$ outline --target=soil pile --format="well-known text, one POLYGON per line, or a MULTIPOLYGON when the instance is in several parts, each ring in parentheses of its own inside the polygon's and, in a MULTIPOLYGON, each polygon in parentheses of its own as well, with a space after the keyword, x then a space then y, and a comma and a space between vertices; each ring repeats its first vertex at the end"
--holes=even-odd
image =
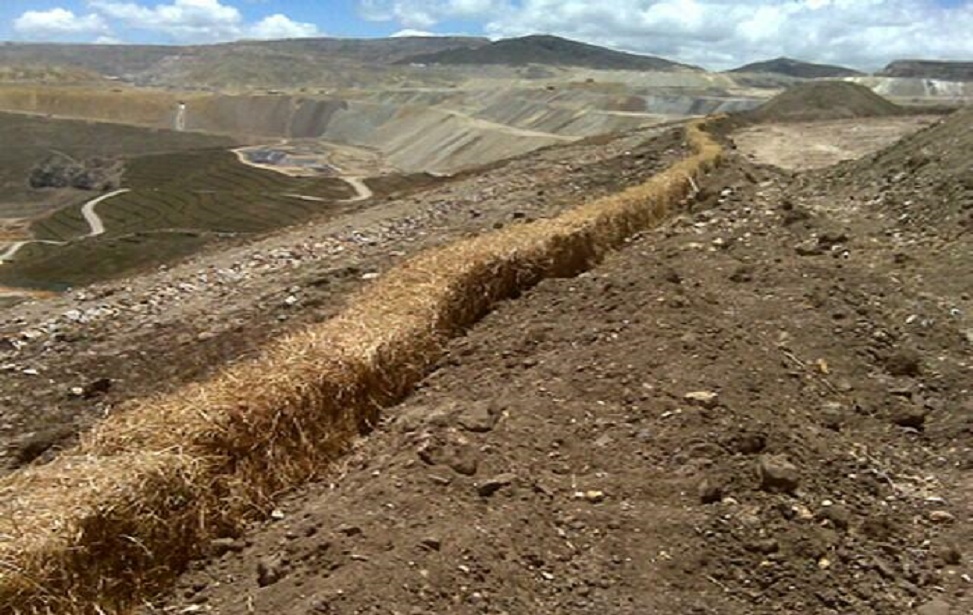
POLYGON ((749 113, 750 118, 760 121, 798 121, 889 116, 901 113, 901 107, 883 98, 864 86, 855 83, 840 81, 822 81, 801 84, 785 91, 749 113))
POLYGON ((951 233, 956 231, 967 232, 973 228, 973 166, 968 153, 973 152, 973 109, 967 108, 959 111, 889 148, 865 159, 841 165, 828 175, 833 185, 840 185, 853 178, 857 183, 869 182, 872 196, 887 214, 894 216, 900 225, 935 228, 951 233))

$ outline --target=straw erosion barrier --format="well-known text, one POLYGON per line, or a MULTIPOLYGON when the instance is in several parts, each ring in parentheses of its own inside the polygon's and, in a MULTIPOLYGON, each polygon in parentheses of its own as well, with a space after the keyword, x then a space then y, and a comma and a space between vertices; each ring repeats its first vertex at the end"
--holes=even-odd
POLYGON ((592 266, 631 235, 660 221, 694 189, 696 179, 719 162, 722 152, 701 121, 690 124, 685 133, 695 153, 642 184, 546 219, 511 227, 422 252, 381 276, 335 318, 273 343, 257 358, 228 367, 212 379, 142 403, 111 417, 84 436, 81 443, 48 464, 24 469, 0 480, 0 613, 119 613, 166 585, 190 560, 206 553, 214 538, 238 535, 245 521, 266 512, 280 493, 310 479, 377 419, 380 409, 402 399, 441 355, 447 341, 482 317, 498 301, 515 295, 546 277, 574 275, 592 266))

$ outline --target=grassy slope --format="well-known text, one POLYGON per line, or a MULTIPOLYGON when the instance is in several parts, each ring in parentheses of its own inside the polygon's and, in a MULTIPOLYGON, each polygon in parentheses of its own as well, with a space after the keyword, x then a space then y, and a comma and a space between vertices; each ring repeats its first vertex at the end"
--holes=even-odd
MULTIPOLYGON (((26 177, 32 167, 56 151, 78 158, 101 157, 128 157, 155 152, 164 152, 228 146, 233 143, 229 138, 93 122, 55 119, 0 112, 0 158, 0 217, 30 215, 43 210, 44 202, 51 197, 48 192, 33 190, 27 184, 26 177)), ((79 193, 79 198, 84 198, 85 193, 79 193)))
MULTIPOLYGON (((56 289, 94 282, 174 260, 196 251, 222 233, 258 233, 297 223, 318 215, 336 211, 334 204, 286 196, 296 194, 334 200, 351 197, 354 191, 342 180, 330 178, 293 178, 269 171, 241 165, 233 153, 225 150, 210 149, 196 151, 143 156, 131 161, 122 184, 132 191, 98 205, 97 212, 105 224, 106 233, 98 237, 74 241, 68 246, 32 244, 22 249, 15 260, 0 268, 0 284, 56 289)), ((84 237, 89 229, 81 214, 80 204, 62 209, 35 223, 32 230, 37 238, 65 241, 84 237)))

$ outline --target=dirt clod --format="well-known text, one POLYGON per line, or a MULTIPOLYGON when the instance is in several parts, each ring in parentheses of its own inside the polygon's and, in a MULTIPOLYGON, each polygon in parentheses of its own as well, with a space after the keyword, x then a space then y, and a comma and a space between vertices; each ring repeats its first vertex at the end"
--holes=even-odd
POLYGON ((757 466, 761 489, 766 491, 780 493, 794 493, 800 484, 800 474, 798 468, 785 457, 778 455, 762 455, 759 460, 757 466))
POLYGON ((514 483, 517 478, 515 474, 511 473, 503 473, 485 480, 477 485, 477 493, 482 497, 490 497, 498 491, 514 483))

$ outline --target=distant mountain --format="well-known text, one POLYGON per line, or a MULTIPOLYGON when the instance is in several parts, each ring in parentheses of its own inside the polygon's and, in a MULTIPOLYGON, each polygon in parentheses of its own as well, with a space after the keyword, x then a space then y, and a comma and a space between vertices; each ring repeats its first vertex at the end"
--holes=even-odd
POLYGON ((911 78, 937 79, 948 81, 973 81, 973 62, 913 60, 898 60, 890 63, 882 70, 876 73, 877 76, 911 78))
POLYGON ((342 62, 342 69, 347 65, 367 65, 372 67, 391 64, 401 59, 419 54, 434 53, 456 48, 470 49, 489 44, 489 39, 470 37, 405 37, 378 39, 351 39, 319 38, 270 41, 242 41, 222 44, 189 46, 46 44, 0 43, 0 67, 63 67, 81 69, 140 83, 169 83, 184 78, 189 71, 195 72, 199 83, 207 83, 206 73, 220 72, 226 64, 241 66, 238 72, 251 72, 253 82, 290 83, 296 80, 288 75, 290 69, 302 77, 331 69, 334 62, 342 62))
POLYGON ((747 64, 728 71, 730 73, 768 73, 806 79, 829 78, 836 78, 852 76, 859 76, 865 74, 858 71, 844 67, 832 65, 811 63, 784 57, 747 64))
POLYGON ((656 57, 622 52, 549 35, 532 35, 524 37, 500 40, 483 46, 451 49, 433 53, 419 54, 401 61, 399 63, 466 65, 505 65, 520 66, 531 64, 578 67, 611 70, 658 71, 702 70, 697 67, 678 63, 656 57))

